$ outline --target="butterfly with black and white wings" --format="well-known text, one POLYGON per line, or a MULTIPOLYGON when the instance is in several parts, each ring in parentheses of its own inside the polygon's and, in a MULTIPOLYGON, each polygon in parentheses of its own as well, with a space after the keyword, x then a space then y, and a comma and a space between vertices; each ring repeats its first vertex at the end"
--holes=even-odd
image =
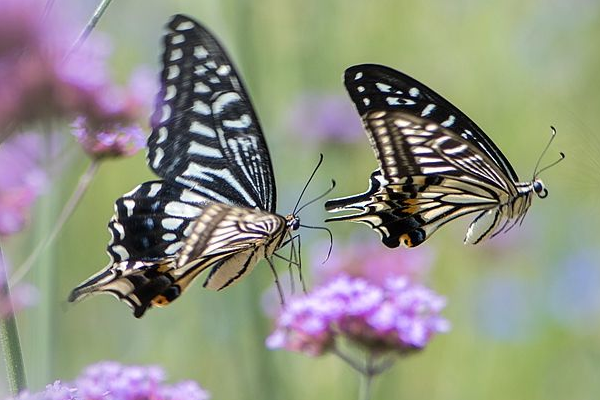
POLYGON ((299 218, 292 214, 286 217, 276 214, 276 190, 269 152, 249 97, 226 52, 210 32, 188 16, 175 15, 170 22, 164 40, 163 69, 161 75, 161 88, 152 122, 153 129, 148 141, 148 166, 164 180, 143 183, 116 201, 114 215, 109 224, 111 239, 107 248, 110 258, 108 266, 75 288, 69 298, 71 302, 98 293, 109 293, 128 304, 140 318, 149 307, 167 305, 178 297, 200 273, 210 268, 204 287, 219 290, 231 285, 250 272, 260 259, 269 258, 287 240, 292 238, 291 232, 299 228, 299 218))
POLYGON ((534 193, 543 198, 547 196, 547 190, 537 175, 529 182, 520 182, 512 166, 493 142, 472 120, 430 88, 403 73, 381 65, 365 64, 347 68, 344 77, 344 84, 359 113, 380 167, 370 176, 370 187, 365 193, 327 201, 325 206, 328 211, 335 212, 351 211, 355 213, 331 217, 327 221, 348 221, 366 223, 379 233, 384 244, 389 247, 414 247, 422 243, 444 224, 466 214, 479 213, 468 228, 465 242, 475 244, 511 228, 522 221, 530 205, 534 193))

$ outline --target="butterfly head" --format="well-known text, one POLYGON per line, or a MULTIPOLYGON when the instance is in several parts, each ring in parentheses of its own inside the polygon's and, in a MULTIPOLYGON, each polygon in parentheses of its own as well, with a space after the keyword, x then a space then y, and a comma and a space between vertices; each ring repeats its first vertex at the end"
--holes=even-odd
POLYGON ((532 183, 532 187, 534 191, 538 196, 540 198, 546 198, 548 195, 548 191, 545 186, 542 180, 538 178, 535 178, 532 183))
POLYGON ((299 230, 300 226, 300 219, 297 215, 291 214, 290 214, 286 216, 287 227, 293 231, 299 230))

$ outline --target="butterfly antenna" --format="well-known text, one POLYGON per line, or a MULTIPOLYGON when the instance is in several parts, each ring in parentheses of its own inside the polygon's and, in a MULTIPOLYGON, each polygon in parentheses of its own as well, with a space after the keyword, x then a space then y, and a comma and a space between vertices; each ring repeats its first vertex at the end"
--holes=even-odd
POLYGON ((556 137, 556 129, 552 126, 551 125, 552 134, 551 132, 551 137, 545 147, 538 159, 535 166, 534 170, 533 179, 534 179, 538 176, 541 171, 538 171, 538 168, 543 157, 546 153, 555 137, 556 137))
POLYGON ((301 210, 319 200, 326 196, 335 188, 336 184, 335 180, 332 179, 331 183, 331 187, 327 189, 324 193, 309 201, 299 208, 294 214, 298 214, 301 210))
POLYGON ((543 168, 539 171, 537 172, 536 176, 538 176, 544 171, 554 166, 559 163, 565 159, 565 154, 562 152, 560 152, 560 158, 543 168))
POLYGON ((319 157, 319 160, 317 164, 303 188, 292 213, 292 215, 296 215, 298 206, 306 190, 317 171, 321 165, 323 160, 323 154, 321 153, 319 157))
POLYGON ((328 260, 331 254, 333 245, 333 236, 331 230, 326 227, 316 226, 312 226, 301 224, 300 225, 301 227, 309 229, 323 230, 327 232, 329 236, 330 242, 330 244, 327 255, 325 259, 321 264, 325 264, 328 260))

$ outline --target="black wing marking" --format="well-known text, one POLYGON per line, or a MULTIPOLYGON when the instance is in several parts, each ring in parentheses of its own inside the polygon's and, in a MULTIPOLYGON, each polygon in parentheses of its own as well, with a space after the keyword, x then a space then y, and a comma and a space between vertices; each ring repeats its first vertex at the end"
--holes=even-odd
POLYGON ((156 181, 144 183, 118 200, 115 205, 116 213, 109 225, 112 238, 107 249, 111 259, 107 267, 74 289, 68 301, 76 301, 97 293, 109 293, 128 304, 139 319, 151 306, 166 306, 179 297, 201 272, 212 266, 212 270, 204 286, 213 289, 221 289, 232 284, 250 272, 259 259, 271 254, 281 243, 286 233, 286 222, 283 217, 261 211, 215 203, 180 185, 156 181))
POLYGON ((518 192, 515 185, 491 159, 479 151, 474 145, 453 131, 429 120, 400 111, 374 111, 366 113, 363 118, 367 133, 383 175, 386 180, 393 184, 400 177, 415 175, 431 175, 458 176, 463 180, 476 181, 515 197, 518 192))
MULTIPOLYGON (((363 118, 380 166, 371 176, 369 190, 362 194, 328 201, 325 206, 328 211, 359 211, 355 213, 331 218, 327 221, 345 220, 366 223, 380 234, 385 245, 392 248, 401 245, 413 247, 422 243, 443 225, 463 215, 493 209, 517 196, 517 189, 488 157, 456 133, 437 124, 416 116, 397 111, 373 111, 367 113, 363 118)), ((478 218, 469 230, 467 237, 469 242, 477 242, 492 234, 505 214, 499 211, 496 219, 478 218), (484 225, 490 225, 490 229, 480 229, 484 225)))
POLYGON ((467 116, 440 95, 422 83, 400 72, 385 66, 372 64, 354 65, 346 70, 344 76, 344 84, 359 113, 362 117, 371 111, 396 110, 427 119, 453 131, 477 147, 481 152, 489 157, 504 174, 511 178, 513 182, 518 182, 518 176, 507 159, 489 137, 467 116))
POLYGON ((110 261, 107 267, 81 284, 72 291, 68 301, 76 301, 90 295, 102 292, 107 292, 126 302, 134 311, 136 317, 140 317, 157 293, 168 292, 172 282, 167 272, 175 268, 178 254, 184 245, 183 240, 190 234, 192 222, 203 214, 205 208, 210 202, 205 198, 183 186, 162 181, 150 181, 142 184, 120 198, 115 203, 115 214, 109 223, 108 228, 111 238, 107 247, 110 261))
POLYGON ((179 182, 215 201, 249 207, 274 212, 276 207, 276 189, 269 152, 258 120, 243 84, 226 52, 210 32, 191 18, 177 14, 168 25, 169 30, 164 39, 165 47, 160 91, 153 120, 153 130, 148 142, 148 165, 162 178, 179 182))

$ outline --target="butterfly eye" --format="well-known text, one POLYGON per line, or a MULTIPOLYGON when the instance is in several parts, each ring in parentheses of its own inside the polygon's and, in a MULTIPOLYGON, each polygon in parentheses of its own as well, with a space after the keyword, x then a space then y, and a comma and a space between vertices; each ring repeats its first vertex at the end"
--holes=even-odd
POLYGON ((539 198, 543 198, 547 197, 548 193, 548 192, 543 183, 541 180, 535 180, 533 183, 533 188, 539 198))
POLYGON ((290 221, 290 226, 293 231, 298 230, 300 227, 300 219, 297 217, 290 221))

